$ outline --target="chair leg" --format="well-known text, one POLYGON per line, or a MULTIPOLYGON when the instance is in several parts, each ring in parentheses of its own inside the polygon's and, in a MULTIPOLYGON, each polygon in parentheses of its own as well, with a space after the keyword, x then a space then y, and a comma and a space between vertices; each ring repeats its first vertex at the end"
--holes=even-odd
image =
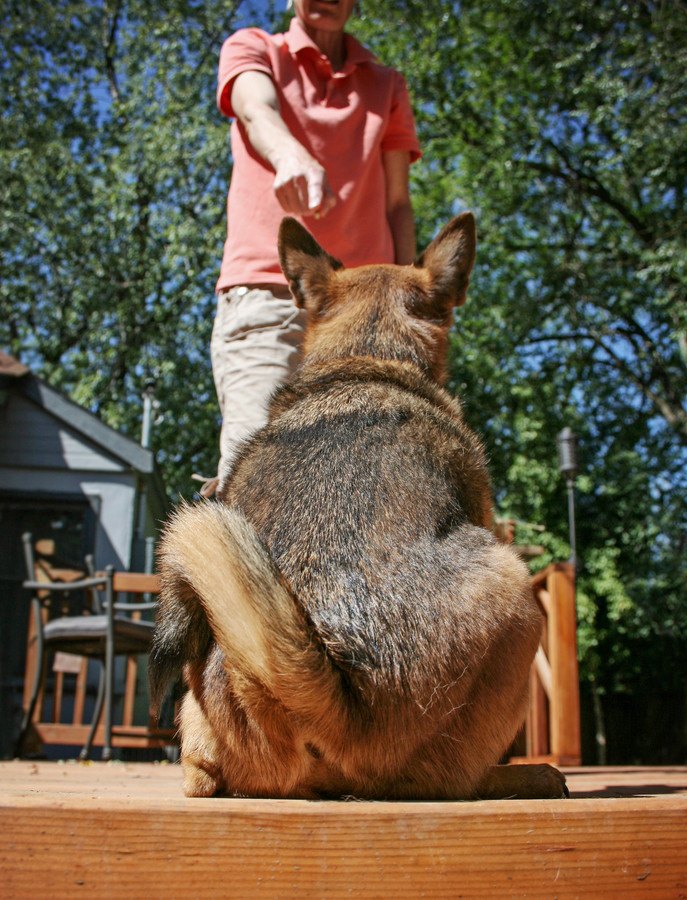
POLYGON ((45 666, 45 652, 42 646, 39 646, 37 654, 37 663, 31 697, 28 707, 25 711, 23 716, 19 735, 15 745, 14 755, 20 757, 23 753, 25 741, 32 723, 34 713, 38 697, 43 681, 45 666))
POLYGON ((101 662, 100 674, 98 692, 90 728, 87 740, 79 755, 79 759, 83 761, 87 760, 90 756, 92 746, 96 731, 101 719, 103 708, 103 703, 105 695, 106 677, 104 662, 101 662))
POLYGON ((112 732, 114 689, 114 665, 115 659, 113 641, 108 634, 106 649, 105 666, 105 710, 104 733, 104 742, 102 755, 102 759, 106 761, 110 761, 112 754, 112 732))

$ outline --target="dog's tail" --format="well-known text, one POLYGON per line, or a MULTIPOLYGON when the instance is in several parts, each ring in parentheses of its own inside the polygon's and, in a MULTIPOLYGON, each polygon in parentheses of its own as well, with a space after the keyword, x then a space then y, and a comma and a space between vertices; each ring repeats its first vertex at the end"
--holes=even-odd
POLYGON ((329 712, 328 707, 342 695, 339 675, 318 635, 252 526, 240 512, 220 503, 207 502, 194 506, 182 505, 167 528, 159 551, 163 590, 150 667, 151 692, 155 704, 160 700, 170 679, 180 670, 182 662, 201 658, 213 636, 234 671, 250 681, 259 683, 284 706, 313 724, 329 712), (184 659, 180 658, 180 648, 185 646, 184 659))

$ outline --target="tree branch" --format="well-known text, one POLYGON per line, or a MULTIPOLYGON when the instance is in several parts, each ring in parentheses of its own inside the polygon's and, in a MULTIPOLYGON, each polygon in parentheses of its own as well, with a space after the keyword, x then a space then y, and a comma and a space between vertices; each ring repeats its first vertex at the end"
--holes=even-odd
POLYGON ((104 5, 101 34, 101 44, 104 54, 105 68, 112 100, 117 104, 121 102, 121 97, 119 89, 115 64, 116 39, 121 9, 121 0, 115 0, 114 9, 110 17, 108 13, 108 3, 104 5))
POLYGON ((628 206, 615 196, 611 192, 601 181, 596 174, 584 170, 572 163, 563 149, 548 140, 547 143, 562 160, 565 168, 558 167, 538 160, 526 160, 524 163, 527 167, 556 178, 573 187, 580 189, 600 200, 619 214, 646 246, 653 247, 656 241, 655 235, 642 219, 628 206))
POLYGON ((602 336, 590 332, 589 338, 594 341, 595 345, 601 350, 613 361, 614 367, 639 389, 642 394, 652 403, 669 425, 673 428, 683 444, 687 446, 687 411, 678 403, 673 403, 654 390, 648 381, 641 378, 638 374, 617 352, 604 342, 602 336))

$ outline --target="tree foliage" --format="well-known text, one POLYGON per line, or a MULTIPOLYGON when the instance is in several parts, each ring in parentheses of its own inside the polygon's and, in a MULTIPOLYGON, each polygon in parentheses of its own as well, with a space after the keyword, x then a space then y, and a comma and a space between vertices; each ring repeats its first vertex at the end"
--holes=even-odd
MULTIPOLYGON (((624 707, 640 728, 623 730, 616 720, 608 751, 615 760, 646 757, 648 742, 638 737, 649 704, 662 694, 684 709, 687 590, 685 490, 687 486, 687 294, 685 241, 687 172, 687 7, 682 3, 577 0, 567 4, 522 0, 467 0, 461 3, 403 1, 393 12, 409 25, 406 35, 387 27, 385 5, 368 0, 359 30, 381 55, 407 74, 419 112, 426 161, 416 174, 418 205, 425 237, 436 225, 432 210, 447 215, 452 204, 474 208, 480 227, 479 261, 468 306, 459 312, 452 348, 453 384, 464 399, 472 421, 488 438, 496 487, 504 512, 546 526, 544 562, 567 555, 564 487, 556 471, 555 436, 567 424, 581 436, 582 473, 578 481, 580 651, 583 677, 597 701, 597 727, 603 728, 604 706, 611 720, 617 705, 600 701, 623 694, 635 699, 624 707)), ((685 757, 685 716, 681 711, 666 745, 650 752, 685 757)), ((522 528, 519 539, 538 539, 536 533, 522 528)))
MULTIPOLYGON (((581 669, 597 729, 607 726, 609 761, 682 760, 685 754, 685 635, 687 631, 687 466, 687 213, 687 6, 683 0, 571 0, 566 5, 547 0, 364 0, 352 30, 385 61, 404 72, 415 103, 424 157, 413 169, 413 193, 421 245, 457 210, 470 206, 479 218, 480 246, 469 301, 458 313, 451 345, 451 388, 463 397, 470 421, 486 436, 500 511, 520 520, 517 539, 546 547, 538 565, 568 556, 565 489, 556 467, 555 435, 567 424, 580 435, 581 472, 577 482, 581 669), (659 729, 660 708, 682 709, 659 729)), ((189 495, 191 470, 213 471, 217 454, 218 417, 208 355, 214 288, 224 236, 224 201, 230 169, 227 128, 213 105, 216 60, 222 38, 237 26, 255 23, 270 28, 283 17, 283 4, 184 0, 154 5, 136 0, 4 1, 1 12, 7 52, 0 66, 3 111, 0 123, 0 251, 2 255, 0 342, 111 424, 137 437, 143 381, 155 376, 164 416, 155 441, 171 492, 189 495)))
POLYGON ((250 3, 179 0, 161 5, 133 0, 62 0, 56 3, 33 0, 27 3, 3 2, 2 25, 7 51, 0 69, 3 114, 0 126, 0 249, 2 260, 0 343, 37 367, 53 383, 115 427, 139 437, 143 386, 154 378, 163 414, 155 439, 170 489, 190 493, 193 468, 212 473, 216 460, 218 414, 207 350, 214 311, 213 292, 225 233, 224 210, 230 163, 227 126, 216 111, 214 93, 218 48, 225 36, 252 14, 250 3))

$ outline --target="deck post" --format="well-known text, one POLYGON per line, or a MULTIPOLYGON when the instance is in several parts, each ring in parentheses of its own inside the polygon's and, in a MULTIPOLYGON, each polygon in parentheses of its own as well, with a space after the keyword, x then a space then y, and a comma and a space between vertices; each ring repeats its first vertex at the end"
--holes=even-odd
POLYGON ((581 764, 581 751, 578 662, 577 658, 575 586, 575 568, 570 562, 553 564, 549 573, 547 586, 551 599, 549 629, 550 640, 549 651, 552 677, 551 718, 551 752, 562 764, 577 765, 581 764))

